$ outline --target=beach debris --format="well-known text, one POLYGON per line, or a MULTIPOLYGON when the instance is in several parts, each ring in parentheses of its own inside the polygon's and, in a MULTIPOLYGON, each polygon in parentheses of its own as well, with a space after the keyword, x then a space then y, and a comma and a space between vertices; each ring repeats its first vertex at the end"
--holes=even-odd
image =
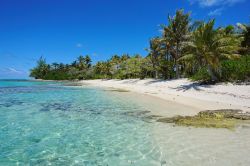
POLYGON ((245 114, 242 110, 226 109, 222 109, 220 110, 208 110, 199 112, 197 115, 193 116, 181 116, 158 118, 157 122, 169 123, 173 123, 178 126, 187 126, 197 127, 216 128, 222 128, 233 129, 237 126, 242 123, 249 123, 250 125, 250 114, 249 112, 245 112, 245 114))

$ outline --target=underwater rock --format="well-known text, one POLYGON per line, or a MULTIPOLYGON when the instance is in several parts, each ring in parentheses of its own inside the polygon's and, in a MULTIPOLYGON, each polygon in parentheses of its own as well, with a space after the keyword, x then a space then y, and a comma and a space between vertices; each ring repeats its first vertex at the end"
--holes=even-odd
POLYGON ((141 117, 139 116, 144 116, 146 114, 150 113, 150 111, 128 111, 130 112, 125 112, 121 114, 123 115, 130 116, 141 117))
POLYGON ((19 100, 13 99, 9 99, 5 101, 3 101, 0 103, 0 107, 8 107, 6 108, 17 105, 21 105, 25 103, 19 100))
POLYGON ((163 116, 157 115, 148 115, 150 116, 146 116, 145 118, 150 119, 156 119, 161 117, 163 116))
POLYGON ((42 105, 42 109, 41 107, 40 111, 44 112, 52 110, 67 111, 71 111, 72 109, 72 104, 68 102, 64 103, 52 103, 40 104, 42 105))

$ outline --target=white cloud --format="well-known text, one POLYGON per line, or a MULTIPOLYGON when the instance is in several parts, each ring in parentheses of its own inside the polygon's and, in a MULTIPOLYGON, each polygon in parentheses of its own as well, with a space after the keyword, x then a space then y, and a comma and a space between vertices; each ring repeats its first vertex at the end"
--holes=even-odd
POLYGON ((12 67, 8 67, 0 70, 3 71, 1 72, 8 74, 24 74, 27 73, 21 70, 16 69, 12 67))
POLYGON ((96 53, 92 53, 92 56, 98 56, 98 54, 96 53))
POLYGON ((76 47, 81 48, 83 47, 83 44, 79 43, 78 44, 77 42, 76 47))
POLYGON ((14 68, 6 68, 12 73, 20 74, 23 73, 23 72, 14 68))
POLYGON ((228 7, 232 6, 238 3, 240 3, 245 1, 247 0, 189 0, 189 1, 191 5, 194 4, 199 4, 199 6, 204 8, 205 7, 209 8, 213 8, 217 7, 217 9, 212 10, 207 14, 210 16, 218 16, 222 14, 222 11, 228 7))
POLYGON ((221 6, 229 6, 233 5, 237 3, 243 2, 246 0, 189 0, 191 4, 193 4, 197 3, 202 7, 206 7, 221 6))
POLYGON ((209 16, 218 16, 222 14, 223 8, 219 8, 214 10, 213 10, 208 13, 209 16))

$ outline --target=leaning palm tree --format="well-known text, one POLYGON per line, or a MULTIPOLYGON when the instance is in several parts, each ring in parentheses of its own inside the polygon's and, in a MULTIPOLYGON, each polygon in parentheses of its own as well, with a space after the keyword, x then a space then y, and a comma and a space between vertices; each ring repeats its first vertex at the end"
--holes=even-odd
POLYGON ((193 32, 191 42, 188 44, 189 50, 180 60, 198 62, 200 66, 206 66, 209 74, 213 82, 218 80, 218 78, 215 73, 219 70, 220 61, 223 59, 230 59, 239 57, 238 51, 240 47, 240 43, 241 41, 239 37, 233 33, 226 33, 225 29, 221 28, 217 29, 216 31, 214 28, 215 20, 212 20, 207 23, 203 23, 193 32))

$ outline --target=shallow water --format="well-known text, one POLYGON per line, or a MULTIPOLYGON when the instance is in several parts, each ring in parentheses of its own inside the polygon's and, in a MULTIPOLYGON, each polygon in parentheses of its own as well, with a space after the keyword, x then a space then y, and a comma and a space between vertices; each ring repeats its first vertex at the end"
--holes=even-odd
MULTIPOLYGON (((144 166, 151 165, 249 165, 250 161, 250 130, 247 128, 239 128, 235 131, 231 131, 223 129, 204 129, 177 127, 168 124, 158 123, 152 120, 145 118, 149 110, 152 109, 150 101, 141 103, 138 97, 125 92, 126 95, 119 92, 108 91, 97 88, 86 87, 82 88, 72 87, 65 87, 60 84, 51 82, 42 82, 0 81, 0 165, 115 165, 140 165, 144 166)), ((176 110, 169 110, 166 106, 166 111, 172 112, 176 110)))

